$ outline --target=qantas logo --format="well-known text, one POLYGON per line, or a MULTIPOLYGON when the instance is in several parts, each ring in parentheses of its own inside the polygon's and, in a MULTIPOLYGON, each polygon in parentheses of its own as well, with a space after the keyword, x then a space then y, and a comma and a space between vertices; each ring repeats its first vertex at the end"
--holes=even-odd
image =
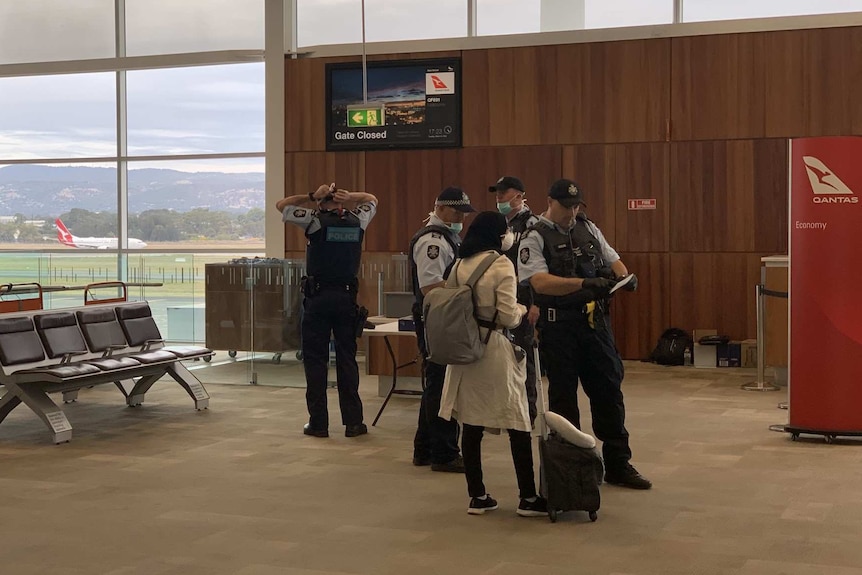
POLYGON ((814 194, 813 203, 845 204, 856 204, 859 200, 850 188, 831 170, 820 160, 812 156, 803 156, 807 174, 814 194))
POLYGON ((451 94, 455 94, 455 72, 426 72, 426 95, 451 94))

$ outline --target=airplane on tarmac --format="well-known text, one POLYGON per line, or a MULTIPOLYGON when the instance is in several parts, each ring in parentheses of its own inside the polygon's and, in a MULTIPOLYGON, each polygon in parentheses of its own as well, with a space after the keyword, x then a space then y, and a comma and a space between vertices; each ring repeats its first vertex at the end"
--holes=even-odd
MULTIPOLYGON (((58 217, 55 221, 57 228, 57 237, 59 242, 67 246, 80 249, 118 249, 118 239, 107 237, 76 237, 70 232, 58 217)), ((144 248, 148 245, 141 240, 134 238, 128 238, 128 248, 135 249, 144 248)))

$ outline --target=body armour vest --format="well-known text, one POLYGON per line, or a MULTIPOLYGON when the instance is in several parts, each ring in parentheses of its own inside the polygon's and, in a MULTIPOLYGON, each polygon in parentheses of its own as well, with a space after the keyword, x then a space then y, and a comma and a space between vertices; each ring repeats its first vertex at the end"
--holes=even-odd
MULTIPOLYGON (((597 277, 598 270, 605 267, 598 240, 594 237, 587 226, 587 219, 578 215, 575 225, 568 233, 562 233, 541 220, 531 228, 542 236, 544 243, 543 252, 550 274, 566 278, 592 278, 597 277)), ((576 293, 563 296, 550 296, 542 294, 534 294, 534 303, 541 307, 565 308, 578 307, 586 302, 576 293)))
POLYGON ((517 270, 518 256, 518 248, 520 240, 529 227, 528 222, 534 216, 530 210, 524 210, 508 222, 510 228, 514 235, 514 240, 512 248, 506 252, 506 256, 510 259, 517 270))
POLYGON ((308 240, 306 257, 307 275, 323 283, 349 283, 357 277, 361 258, 361 249, 364 233, 358 217, 352 212, 344 210, 341 216, 337 211, 322 211, 317 214, 321 228, 313 233, 306 236, 308 240))
POLYGON ((418 269, 414 257, 414 249, 417 242, 421 237, 429 233, 439 233, 452 249, 456 260, 458 256, 459 245, 451 236, 452 232, 447 228, 437 225, 427 225, 414 234, 409 245, 408 257, 409 261, 413 288, 413 292, 417 302, 423 303, 424 297, 419 286, 418 273, 418 269))

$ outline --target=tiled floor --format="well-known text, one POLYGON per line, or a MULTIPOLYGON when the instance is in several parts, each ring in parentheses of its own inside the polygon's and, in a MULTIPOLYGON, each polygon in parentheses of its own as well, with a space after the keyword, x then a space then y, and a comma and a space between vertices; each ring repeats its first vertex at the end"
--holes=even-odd
MULTIPOLYGON (((155 385, 142 408, 124 408, 118 391, 108 386, 83 391, 78 402, 65 408, 75 430, 72 443, 54 446, 38 418, 21 406, 0 427, 0 572, 4 575, 54 574, 83 575, 319 575, 331 573, 413 575, 437 573, 504 575, 616 574, 862 575, 862 493, 857 482, 862 474, 862 443, 845 439, 828 446, 821 438, 795 442, 766 428, 785 421, 787 412, 775 408, 786 392, 756 393, 738 389, 752 374, 738 370, 698 370, 629 363, 625 389, 635 465, 656 484, 653 490, 639 493, 605 485, 599 520, 593 524, 581 513, 564 514, 558 523, 515 516, 516 488, 505 437, 487 436, 484 446, 486 485, 502 506, 486 516, 468 516, 464 476, 437 473, 410 465, 417 399, 396 396, 370 435, 347 440, 340 431, 335 392, 331 390, 332 438, 307 438, 299 432, 306 418, 302 388, 207 384, 212 398, 209 411, 194 412, 190 399, 172 382, 155 385)), ((375 379, 362 379, 368 421, 379 406, 375 379)))

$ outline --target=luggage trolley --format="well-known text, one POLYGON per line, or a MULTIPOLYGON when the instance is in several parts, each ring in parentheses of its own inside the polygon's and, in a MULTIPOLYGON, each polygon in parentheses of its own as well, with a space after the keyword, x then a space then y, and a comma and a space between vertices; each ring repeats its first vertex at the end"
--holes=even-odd
POLYGON ((124 282, 118 281, 107 281, 88 284, 84 290, 84 305, 89 305, 124 302, 128 301, 128 295, 127 286, 124 282), (112 297, 104 297, 104 295, 97 297, 94 292, 109 289, 115 290, 112 297))
POLYGON ((37 311, 43 309, 43 292, 41 284, 34 282, 15 284, 12 283, 0 285, 0 313, 12 313, 24 311, 37 311), (22 295, 30 295, 35 294, 31 297, 19 297, 22 295))

